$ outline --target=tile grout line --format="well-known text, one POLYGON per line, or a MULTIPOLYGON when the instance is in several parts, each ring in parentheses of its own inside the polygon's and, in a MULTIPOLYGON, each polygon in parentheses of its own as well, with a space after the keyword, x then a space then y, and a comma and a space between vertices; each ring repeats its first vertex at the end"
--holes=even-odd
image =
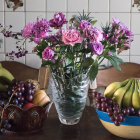
MULTIPOLYGON (((5 60, 6 62, 6 38, 4 36, 4 50, 5 60)), ((6 18, 5 20, 6 15, 5 14, 5 0, 3 4, 4 8, 4 12, 3 10, 4 14, 4 25, 5 27, 6 18)))
MULTIPOLYGON (((131 4, 130 13, 130 30, 132 30, 132 0, 131 0, 131 4)), ((131 47, 132 43, 130 44, 129 55, 129 63, 131 60, 131 47)))
POLYGON ((45 0, 45 6, 46 4, 45 9, 45 14, 46 20, 48 18, 47 11, 47 4, 48 4, 47 0, 45 0))
MULTIPOLYGON (((26 26, 26 14, 27 16, 26 9, 26 0, 24 0, 24 10, 25 16, 24 14, 25 20, 25 22, 24 22, 26 26)), ((28 56, 25 56, 24 59, 25 62, 24 62, 26 66, 26 59, 27 61, 26 57, 28 56)), ((27 43, 25 41, 25 49, 27 49, 27 45, 26 47, 27 43)))
MULTIPOLYGON (((110 22, 110 0, 108 0, 109 4, 108 2, 109 10, 109 24, 110 22)), ((109 66, 109 59, 107 62, 107 66, 109 66)))

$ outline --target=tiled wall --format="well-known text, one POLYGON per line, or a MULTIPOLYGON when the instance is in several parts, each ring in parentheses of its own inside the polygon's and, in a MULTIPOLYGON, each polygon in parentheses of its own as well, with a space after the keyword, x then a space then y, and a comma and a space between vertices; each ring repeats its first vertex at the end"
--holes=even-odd
MULTIPOLYGON (((21 30, 24 26, 24 25, 30 21, 35 21, 37 16, 41 18, 45 18, 45 17, 49 20, 56 11, 61 11, 65 13, 68 20, 73 14, 75 14, 78 12, 82 12, 83 10, 87 12, 91 12, 91 16, 95 17, 98 21, 99 22, 95 25, 99 27, 103 24, 106 24, 106 22, 110 21, 112 17, 117 17, 125 23, 133 32, 135 34, 134 41, 131 45, 131 49, 122 53, 120 56, 124 61, 140 63, 140 13, 137 8, 136 6, 132 8, 133 0, 24 0, 24 7, 18 9, 14 12, 10 9, 7 8, 5 2, 4 4, 4 0, 0 0, 0 23, 7 25, 11 24, 15 27, 13 28, 15 32, 21 30)), ((26 47, 30 53, 24 58, 17 60, 30 66, 33 67, 39 68, 40 66, 41 60, 34 54, 32 54, 32 48, 34 45, 34 43, 30 44, 28 43, 27 42, 26 47)), ((0 61, 5 60, 5 53, 11 51, 15 46, 15 40, 11 39, 4 39, 1 35, 0 38, 3 38, 3 42, 0 49, 0 61)), ((104 61, 104 63, 108 65, 108 61, 104 61)))

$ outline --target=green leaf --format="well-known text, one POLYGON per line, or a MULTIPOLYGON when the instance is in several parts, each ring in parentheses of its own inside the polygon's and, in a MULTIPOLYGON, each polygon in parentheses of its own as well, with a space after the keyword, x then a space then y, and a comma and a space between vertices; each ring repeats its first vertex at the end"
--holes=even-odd
POLYGON ((92 84, 96 77, 98 73, 98 61, 95 61, 91 67, 89 72, 89 76, 91 83, 92 84))
POLYGON ((67 58, 66 61, 66 66, 70 64, 72 61, 72 59, 67 58))
POLYGON ((111 56, 107 56, 107 58, 110 62, 117 70, 121 71, 121 68, 118 66, 121 64, 125 64, 122 59, 119 58, 115 55, 111 56))
POLYGON ((91 22, 92 26, 93 25, 98 21, 96 20, 92 21, 91 22))
POLYGON ((93 64, 94 61, 91 57, 87 57, 89 58, 86 58, 82 65, 83 67, 83 69, 87 69, 88 68, 93 64))

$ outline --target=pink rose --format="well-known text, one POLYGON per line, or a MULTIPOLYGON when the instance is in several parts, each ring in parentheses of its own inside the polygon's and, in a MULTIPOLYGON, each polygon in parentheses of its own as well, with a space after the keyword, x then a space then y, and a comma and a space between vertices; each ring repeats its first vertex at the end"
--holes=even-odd
POLYGON ((82 38, 80 34, 80 32, 79 32, 75 29, 70 29, 68 30, 62 34, 62 39, 64 43, 70 45, 74 46, 74 44, 79 43, 83 42, 82 41, 82 38))
POLYGON ((51 47, 47 46, 42 53, 42 57, 43 59, 49 61, 47 60, 52 60, 52 59, 54 55, 54 51, 49 48, 51 47))

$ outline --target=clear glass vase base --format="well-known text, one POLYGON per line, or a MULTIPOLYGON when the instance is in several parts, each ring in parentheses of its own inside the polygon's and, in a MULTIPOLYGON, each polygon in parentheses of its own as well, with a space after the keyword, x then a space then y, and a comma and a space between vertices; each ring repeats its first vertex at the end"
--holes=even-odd
POLYGON ((59 118, 60 122, 65 125, 75 125, 79 123, 80 119, 81 118, 73 120, 69 120, 61 118, 59 118))

